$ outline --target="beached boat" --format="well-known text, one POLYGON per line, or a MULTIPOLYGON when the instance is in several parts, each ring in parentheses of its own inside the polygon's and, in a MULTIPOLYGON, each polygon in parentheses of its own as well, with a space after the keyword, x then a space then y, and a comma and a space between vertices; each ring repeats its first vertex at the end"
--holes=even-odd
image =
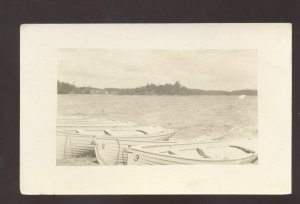
MULTIPOLYGON (((143 136, 133 137, 115 137, 103 138, 103 137, 95 139, 96 146, 95 147, 95 152, 99 165, 127 165, 127 159, 128 149, 133 146, 146 145, 165 145, 176 144, 180 141, 176 140, 166 140, 174 134, 174 131, 170 130, 162 129, 162 132, 159 134, 149 134, 148 137, 143 136)), ((208 140, 206 136, 202 138, 197 138, 197 142, 208 140)), ((210 140, 217 139, 223 136, 221 135, 208 139, 210 140)))
POLYGON ((88 123, 57 123, 56 128, 57 130, 68 131, 75 131, 79 129, 84 130, 92 130, 96 131, 99 129, 115 129, 127 127, 136 127, 137 125, 137 124, 129 122, 123 122, 109 121, 105 121, 107 122, 88 123))
MULTIPOLYGON (((96 137, 95 140, 96 145, 95 148, 95 153, 98 161, 100 165, 127 165, 127 152, 128 148, 132 145, 137 145, 153 143, 157 144, 163 142, 161 141, 166 141, 175 134, 175 131, 167 129, 157 126, 151 127, 145 127, 141 129, 136 130, 134 134, 129 131, 125 135, 122 130, 120 135, 118 130, 110 132, 112 137, 96 137)), ((176 142, 168 142, 168 144, 174 143, 176 142)))
POLYGON ((99 123, 116 122, 116 120, 108 120, 103 118, 88 116, 74 116, 70 115, 72 116, 58 116, 57 119, 57 123, 71 123, 69 124, 76 123, 99 123))
POLYGON ((65 123, 69 124, 76 123, 74 124, 81 123, 99 123, 108 122, 112 122, 115 120, 109 120, 102 118, 87 116, 58 116, 57 119, 57 123, 65 123))
POLYGON ((136 123, 128 122, 121 122, 113 120, 107 120, 95 118, 84 118, 82 119, 74 119, 70 120, 60 119, 57 120, 56 129, 60 131, 72 131, 74 132, 79 129, 86 130, 95 130, 107 128, 111 128, 134 127, 138 125, 136 123))
POLYGON ((249 149, 246 147, 248 142, 253 143, 251 138, 244 138, 244 139, 212 141, 189 143, 166 144, 152 145, 132 146, 128 151, 128 165, 161 165, 184 164, 240 164, 253 162, 257 160, 258 156, 257 152, 253 149, 249 149))
POLYGON ((170 138, 176 132, 173 130, 168 130, 159 126, 141 127, 135 126, 137 127, 119 127, 115 129, 108 129, 97 127, 97 129, 77 129, 67 130, 61 131, 57 130, 57 146, 59 146, 57 153, 57 158, 62 158, 78 156, 86 154, 90 154, 91 151, 94 151, 94 142, 107 139, 113 138, 114 141, 118 140, 123 141, 143 141, 145 142, 161 140, 166 140, 170 138))
POLYGON ((56 131, 56 159, 63 159, 72 157, 76 157, 90 155, 94 156, 94 145, 92 144, 93 138, 95 136, 77 133, 73 133, 61 131, 56 131))
POLYGON ((62 117, 58 117, 57 119, 57 123, 62 123, 71 124, 76 123, 74 124, 79 123, 102 123, 113 122, 117 122, 114 120, 109 120, 101 118, 88 117, 72 118, 62 117))

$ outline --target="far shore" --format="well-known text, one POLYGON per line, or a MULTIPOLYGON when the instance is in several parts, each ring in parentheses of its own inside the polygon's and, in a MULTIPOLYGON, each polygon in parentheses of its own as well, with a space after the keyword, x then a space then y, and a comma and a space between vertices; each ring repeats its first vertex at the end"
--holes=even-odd
POLYGON ((106 88, 102 89, 91 87, 78 87, 70 83, 57 81, 57 94, 88 94, 111 95, 154 95, 183 96, 206 95, 212 96, 210 95, 228 95, 239 96, 244 95, 248 96, 253 95, 257 95, 257 90, 249 89, 244 89, 231 91, 219 90, 209 90, 189 88, 181 85, 179 81, 176 81, 175 84, 171 84, 157 85, 148 83, 147 85, 134 88, 106 88))

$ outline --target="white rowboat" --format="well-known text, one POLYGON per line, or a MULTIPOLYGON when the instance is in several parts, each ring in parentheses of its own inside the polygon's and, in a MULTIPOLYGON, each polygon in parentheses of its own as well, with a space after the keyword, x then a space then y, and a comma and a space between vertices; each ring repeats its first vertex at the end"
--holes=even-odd
POLYGON ((137 126, 137 124, 136 123, 128 122, 122 122, 114 120, 110 120, 95 118, 84 116, 86 117, 80 116, 82 117, 67 116, 63 116, 65 117, 58 117, 56 127, 57 125, 57 130, 63 130, 86 129, 90 129, 105 128, 124 127, 128 127, 137 126))
POLYGON ((137 124, 129 122, 108 122, 104 123, 81 123, 75 124, 77 123, 67 124, 62 124, 64 123, 57 124, 56 128, 57 130, 68 131, 75 131, 79 129, 88 130, 95 130, 97 131, 99 129, 114 129, 126 127, 137 127, 137 124))
MULTIPOLYGON (((170 130, 165 130, 160 134, 152 135, 149 137, 121 138, 123 137, 97 138, 95 140, 96 145, 95 148, 95 152, 99 165, 127 165, 127 156, 129 148, 133 146, 146 145, 171 145, 176 144, 179 142, 174 140, 175 141, 168 140, 168 137, 173 135, 174 131, 170 130)), ((198 141, 208 140, 207 137, 203 139, 199 138, 198 141)), ((211 138, 209 140, 215 139, 222 137, 220 135, 219 137, 211 138)))
POLYGON ((245 139, 213 141, 210 141, 198 143, 182 143, 167 145, 153 145, 133 146, 129 149, 128 158, 128 165, 161 165, 184 164, 186 165, 191 164, 240 164, 253 162, 258 159, 258 155, 256 151, 247 148, 240 144, 246 144, 248 140, 252 140, 249 138, 245 138, 245 139))
POLYGON ((75 121, 57 121, 56 127, 58 131, 59 130, 70 131, 79 129, 94 130, 106 128, 110 128, 127 127, 136 127, 137 125, 136 123, 128 122, 120 122, 112 120, 96 120, 90 121, 86 120, 80 121, 82 120, 79 120, 75 121))
POLYGON ((86 135, 78 133, 73 133, 61 131, 56 131, 56 159, 63 159, 72 157, 76 157, 88 155, 94 155, 94 150, 93 152, 94 145, 92 144, 93 138, 94 136, 90 135, 86 135))
POLYGON ((102 139, 106 140, 107 139, 113 138, 114 141, 116 138, 121 141, 147 141, 145 142, 160 140, 166 140, 170 138, 176 132, 173 130, 168 130, 158 126, 153 126, 151 127, 120 127, 116 129, 110 129, 98 128, 93 130, 89 129, 77 130, 61 131, 57 130, 57 148, 58 146, 57 154, 57 158, 61 158, 72 157, 80 156, 85 154, 89 154, 94 151, 94 142, 102 139))
MULTIPOLYGON (((95 149, 95 153, 98 161, 100 165, 123 165, 127 164, 127 152, 128 148, 132 145, 137 145, 153 143, 161 143, 162 141, 166 141, 175 134, 175 131, 166 129, 159 127, 158 132, 154 132, 154 130, 148 132, 144 132, 145 130, 141 133, 133 135, 126 135, 118 136, 118 131, 112 132, 112 137, 96 137, 95 140, 96 145, 95 149)), ((168 144, 172 144, 176 142, 168 142, 168 144)))

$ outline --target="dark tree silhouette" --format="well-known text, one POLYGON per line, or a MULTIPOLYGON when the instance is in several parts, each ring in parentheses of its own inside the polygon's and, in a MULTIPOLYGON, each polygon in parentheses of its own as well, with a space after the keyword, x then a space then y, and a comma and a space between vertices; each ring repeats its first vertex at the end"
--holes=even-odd
POLYGON ((145 86, 141 86, 136 88, 118 89, 120 88, 110 88, 100 89, 89 87, 76 87, 75 85, 63 82, 57 81, 57 93, 60 94, 107 94, 130 95, 257 95, 257 90, 240 90, 232 91, 214 90, 192 89, 186 87, 181 85, 179 81, 176 81, 174 85, 172 84, 156 85, 151 83, 151 84, 147 83, 145 86))

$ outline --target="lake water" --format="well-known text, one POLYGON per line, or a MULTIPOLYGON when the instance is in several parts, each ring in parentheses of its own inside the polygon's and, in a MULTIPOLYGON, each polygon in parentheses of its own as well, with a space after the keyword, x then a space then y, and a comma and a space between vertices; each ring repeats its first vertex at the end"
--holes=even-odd
POLYGON ((257 126, 257 96, 248 96, 244 99, 238 99, 238 96, 133 96, 111 95, 58 95, 58 115, 86 115, 114 120, 135 122, 140 125, 158 125, 177 130, 177 134, 173 138, 187 139, 206 136, 224 135, 224 137, 233 138, 252 136, 256 137, 258 133, 257 126))

